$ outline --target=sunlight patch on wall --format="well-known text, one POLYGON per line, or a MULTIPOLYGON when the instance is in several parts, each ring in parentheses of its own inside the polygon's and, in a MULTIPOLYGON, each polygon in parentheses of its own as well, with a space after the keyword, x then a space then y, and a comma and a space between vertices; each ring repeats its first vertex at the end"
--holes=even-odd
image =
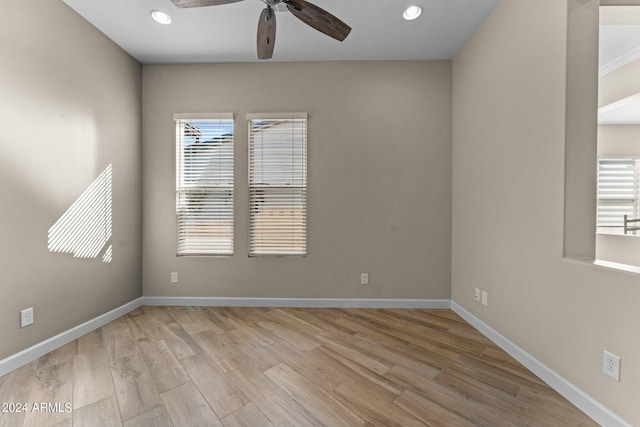
MULTIPOLYGON (((67 253, 77 258, 97 258, 111 237, 112 233, 112 168, 110 164, 48 231, 48 248, 50 252, 67 253)), ((103 262, 108 263, 112 261, 112 246, 109 245, 102 257, 103 262)))
POLYGON ((104 263, 110 263, 112 259, 112 245, 109 245, 107 249, 103 255, 102 259, 104 263))

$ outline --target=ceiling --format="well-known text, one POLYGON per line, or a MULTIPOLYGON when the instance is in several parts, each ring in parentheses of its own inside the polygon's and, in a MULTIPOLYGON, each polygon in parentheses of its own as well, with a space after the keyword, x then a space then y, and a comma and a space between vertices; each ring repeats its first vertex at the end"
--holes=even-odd
MULTIPOLYGON (((640 59, 640 6, 602 6, 600 10, 599 64, 599 72, 601 78, 623 66, 640 59)), ((640 94, 636 94, 600 108, 597 122, 601 125, 640 125, 640 94)))
MULTIPOLYGON (((307 26, 287 11, 277 13, 277 34, 274 55, 270 61, 388 60, 451 59, 498 4, 499 0, 312 0, 313 3, 338 17, 354 29, 342 44, 307 26), (402 17, 403 10, 414 3, 423 7, 423 15, 414 21, 405 21, 402 17)), ((256 29, 260 12, 266 6, 259 0, 246 0, 236 3, 200 8, 178 9, 168 0, 62 0, 130 54, 142 63, 189 63, 256 62, 256 29), (172 24, 167 26, 155 23, 148 12, 154 9, 163 10, 172 16, 172 24)))
POLYGON ((640 124, 640 94, 636 94, 613 103, 599 108, 598 117, 598 121, 599 125, 636 125, 640 124))
POLYGON ((627 25, 623 26, 600 26, 600 48, 599 61, 600 75, 602 76, 624 65, 640 58, 640 25, 627 25))

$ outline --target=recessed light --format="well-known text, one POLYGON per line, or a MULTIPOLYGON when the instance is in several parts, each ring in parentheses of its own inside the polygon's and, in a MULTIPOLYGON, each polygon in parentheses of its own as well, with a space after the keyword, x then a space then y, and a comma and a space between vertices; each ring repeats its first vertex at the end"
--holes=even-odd
POLYGON ((409 7, 405 10, 403 14, 403 18, 406 20, 414 20, 418 18, 421 14, 423 9, 419 6, 414 5, 409 7))
POLYGON ((154 21, 158 23, 163 25, 167 25, 171 24, 172 20, 171 16, 165 12, 161 10, 152 10, 149 12, 154 21))

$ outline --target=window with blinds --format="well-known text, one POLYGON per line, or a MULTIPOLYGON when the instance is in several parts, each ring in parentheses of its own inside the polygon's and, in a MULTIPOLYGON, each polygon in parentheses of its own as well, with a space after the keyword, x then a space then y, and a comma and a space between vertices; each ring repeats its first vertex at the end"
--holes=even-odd
POLYGON ((639 192, 639 160, 634 158, 599 158, 598 163, 598 192, 597 215, 597 224, 599 231, 608 232, 622 232, 624 215, 628 215, 629 219, 638 218, 639 212, 638 196, 639 192))
POLYGON ((250 203, 249 256, 274 255, 306 255, 307 245, 307 114, 259 115, 247 115, 249 126, 249 193, 250 203))
POLYGON ((176 174, 177 256, 233 255, 233 235, 234 222, 233 218, 234 152, 234 122, 232 114, 202 115, 186 115, 178 114, 174 116, 176 123, 176 174))

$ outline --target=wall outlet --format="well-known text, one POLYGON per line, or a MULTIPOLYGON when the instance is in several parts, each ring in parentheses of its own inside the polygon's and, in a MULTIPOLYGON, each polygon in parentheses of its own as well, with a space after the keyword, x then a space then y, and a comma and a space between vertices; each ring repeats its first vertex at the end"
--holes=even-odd
POLYGON ((604 350, 603 357, 603 373, 609 376, 617 381, 620 381, 620 370, 621 360, 619 357, 612 354, 604 350))
POLYGON ((475 288, 474 297, 475 295, 475 301, 479 302, 480 300, 480 290, 479 288, 475 288))
POLYGON ((171 272, 171 283, 178 283, 178 273, 176 272, 171 272))
POLYGON ((34 323, 34 314, 33 307, 32 307, 20 311, 20 322, 21 328, 23 328, 30 325, 34 323))
POLYGON ((368 285, 369 283, 369 278, 368 273, 361 273, 360 282, 361 285, 368 285))
POLYGON ((488 294, 486 291, 482 291, 481 296, 481 302, 483 306, 487 306, 488 304, 488 294))

